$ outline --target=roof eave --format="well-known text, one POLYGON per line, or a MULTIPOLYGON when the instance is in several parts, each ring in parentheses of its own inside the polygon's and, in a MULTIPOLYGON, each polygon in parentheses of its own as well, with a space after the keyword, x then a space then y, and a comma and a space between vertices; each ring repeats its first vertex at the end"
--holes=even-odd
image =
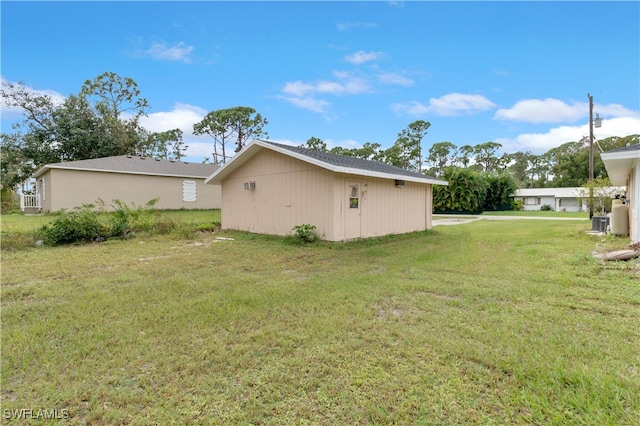
POLYGON ((307 163, 312 164, 324 169, 343 174, 350 174, 387 179, 394 179, 426 184, 441 185, 448 186, 448 182, 442 180, 429 178, 425 176, 424 178, 402 175, 391 174, 360 169, 332 165, 305 155, 258 140, 254 140, 238 155, 234 156, 229 163, 226 164, 215 172, 205 180, 205 184, 221 184, 222 180, 237 168, 262 149, 266 148, 307 163))
POLYGON ((175 177, 186 178, 203 179, 207 176, 172 174, 156 173, 144 172, 128 171, 105 169, 88 168, 76 167, 72 167, 58 166, 54 164, 50 164, 44 166, 35 173, 34 176, 36 178, 42 174, 47 170, 53 169, 66 170, 79 171, 96 172, 113 173, 124 174, 143 175, 152 176, 175 177))

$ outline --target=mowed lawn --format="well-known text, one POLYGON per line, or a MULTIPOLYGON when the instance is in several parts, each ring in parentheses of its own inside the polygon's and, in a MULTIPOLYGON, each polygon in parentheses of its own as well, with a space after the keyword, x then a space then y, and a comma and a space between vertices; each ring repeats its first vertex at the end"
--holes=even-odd
MULTIPOLYGON (((332 424, 522 424, 631 425, 640 422, 640 282, 637 262, 601 266, 588 253, 603 246, 621 245, 623 241, 585 235, 587 221, 481 220, 466 224, 436 227, 433 231, 365 241, 300 246, 279 238, 231 232, 197 234, 191 240, 159 235, 83 246, 36 249, 6 253, 2 257, 2 400, 3 422, 9 409, 67 410, 69 424, 332 424)), ((43 424, 42 420, 21 420, 20 424, 43 424)))

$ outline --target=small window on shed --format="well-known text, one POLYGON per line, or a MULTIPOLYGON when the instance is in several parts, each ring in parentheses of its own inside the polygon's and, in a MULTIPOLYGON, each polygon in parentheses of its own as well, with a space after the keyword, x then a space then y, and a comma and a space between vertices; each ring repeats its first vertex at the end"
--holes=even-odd
POLYGON ((357 185, 351 185, 351 191, 349 199, 350 208, 359 208, 359 186, 357 185))
POLYGON ((196 181, 184 180, 183 183, 183 201, 186 202, 197 202, 197 198, 196 181))

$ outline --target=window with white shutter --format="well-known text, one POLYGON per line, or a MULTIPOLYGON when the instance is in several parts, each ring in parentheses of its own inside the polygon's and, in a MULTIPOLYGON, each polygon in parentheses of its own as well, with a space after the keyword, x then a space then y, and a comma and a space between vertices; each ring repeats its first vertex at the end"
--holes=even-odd
POLYGON ((183 201, 188 202, 196 202, 197 198, 196 181, 184 180, 183 183, 183 201))

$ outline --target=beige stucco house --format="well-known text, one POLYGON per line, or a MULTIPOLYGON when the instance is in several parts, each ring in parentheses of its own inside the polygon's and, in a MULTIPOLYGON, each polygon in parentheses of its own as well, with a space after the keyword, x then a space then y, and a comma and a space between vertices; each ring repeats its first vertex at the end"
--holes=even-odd
POLYGON ((600 154, 612 184, 617 185, 626 185, 626 202, 628 213, 629 235, 632 241, 640 241, 640 144, 637 144, 605 152, 600 154))
POLYGON ((185 162, 124 155, 103 158, 47 164, 35 173, 36 187, 35 195, 23 196, 21 200, 21 208, 49 212, 73 208, 102 199, 108 209, 115 199, 140 206, 155 198, 160 198, 155 208, 164 209, 208 209, 221 208, 220 185, 205 185, 203 181, 220 167, 217 165, 185 162))
POLYGON ((327 241, 338 241, 425 230, 432 228, 432 185, 447 185, 447 182, 378 162, 327 153, 255 139, 226 164, 210 176, 205 183, 222 186, 222 228, 277 235, 289 235, 295 225, 313 224, 319 236, 327 241))

